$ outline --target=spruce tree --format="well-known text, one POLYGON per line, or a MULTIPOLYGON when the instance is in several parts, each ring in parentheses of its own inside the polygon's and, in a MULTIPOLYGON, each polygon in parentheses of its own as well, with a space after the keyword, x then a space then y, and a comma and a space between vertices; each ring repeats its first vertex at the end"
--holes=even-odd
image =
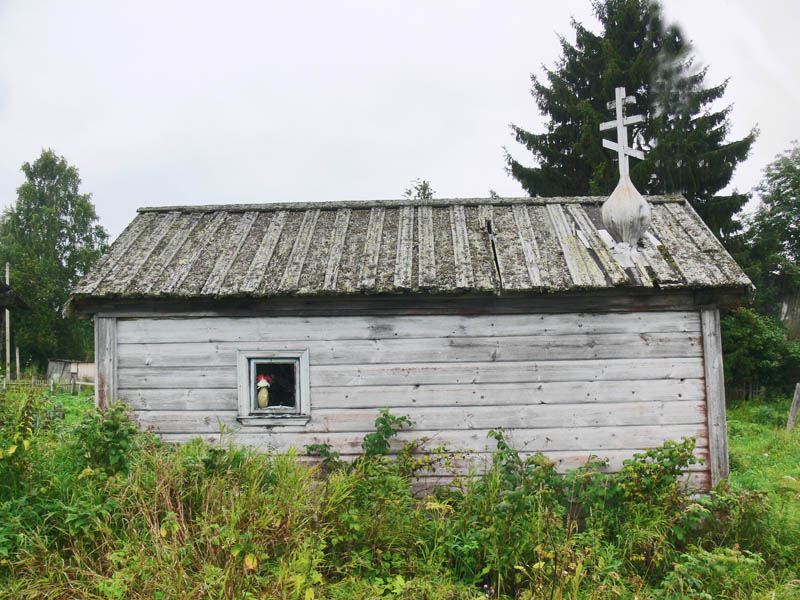
POLYGON ((624 85, 627 95, 636 97, 636 105, 629 107, 630 114, 643 114, 646 121, 632 127, 630 145, 647 153, 645 161, 632 161, 631 177, 638 190, 647 194, 683 193, 716 235, 723 239, 738 228, 732 217, 748 199, 747 194, 716 195, 729 184, 736 165, 746 158, 757 133, 755 129, 743 139, 728 142, 730 106, 717 110, 711 105, 723 96, 728 82, 705 88, 706 68, 697 69, 690 44, 676 24, 665 25, 659 4, 649 0, 595 0, 593 7, 603 31, 598 35, 573 19, 576 40, 573 45, 561 36, 562 55, 554 69, 545 69, 545 82, 532 75, 532 93, 541 112, 550 117, 544 133, 532 133, 512 124, 514 137, 532 153, 537 166, 527 167, 507 153, 508 170, 531 196, 608 195, 619 179, 615 153, 603 148, 599 124, 614 118, 606 103, 614 98, 614 88, 624 85))

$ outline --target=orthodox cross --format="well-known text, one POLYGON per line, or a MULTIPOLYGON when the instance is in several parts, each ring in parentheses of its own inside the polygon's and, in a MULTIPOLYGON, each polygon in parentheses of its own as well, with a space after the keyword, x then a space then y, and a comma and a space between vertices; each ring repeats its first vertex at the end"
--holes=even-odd
POLYGON ((624 104, 635 104, 635 97, 631 96, 625 97, 625 87, 616 87, 615 92, 615 101, 608 103, 608 109, 616 109, 616 120, 601 123, 599 127, 601 131, 614 128, 617 130, 617 143, 613 142, 607 139, 602 140, 603 146, 607 148, 618 152, 620 179, 629 177, 628 156, 644 160, 644 152, 628 147, 628 137, 626 127, 644 121, 644 117, 640 115, 625 117, 624 112, 624 104))

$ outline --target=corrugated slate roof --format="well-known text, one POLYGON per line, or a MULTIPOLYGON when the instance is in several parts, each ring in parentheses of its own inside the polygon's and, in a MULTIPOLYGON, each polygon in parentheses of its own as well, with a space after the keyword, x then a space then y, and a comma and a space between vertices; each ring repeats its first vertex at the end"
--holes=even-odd
POLYGON ((682 197, 648 197, 654 215, 649 231, 629 266, 615 256, 601 219, 602 197, 574 198, 456 199, 451 200, 346 202, 144 208, 73 291, 73 298, 200 298, 338 294, 559 292, 628 286, 635 288, 750 288, 751 282, 682 197))

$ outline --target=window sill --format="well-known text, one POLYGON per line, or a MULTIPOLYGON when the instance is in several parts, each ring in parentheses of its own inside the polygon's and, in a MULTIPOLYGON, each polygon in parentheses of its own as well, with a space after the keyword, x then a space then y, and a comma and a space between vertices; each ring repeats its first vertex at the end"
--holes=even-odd
POLYGON ((236 419, 243 425, 248 426, 305 426, 311 418, 307 415, 288 415, 284 416, 276 414, 271 415, 263 415, 241 416, 236 419))

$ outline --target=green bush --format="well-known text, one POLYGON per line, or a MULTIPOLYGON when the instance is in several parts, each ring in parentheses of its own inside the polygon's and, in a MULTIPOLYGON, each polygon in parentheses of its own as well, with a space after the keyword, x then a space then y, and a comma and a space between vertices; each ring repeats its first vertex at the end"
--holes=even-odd
MULTIPOLYGON (((544 455, 522 456, 500 432, 491 432, 497 448, 485 470, 460 474, 446 489, 422 489, 411 475, 416 468, 432 466, 430 459, 418 460, 415 445, 408 446, 395 461, 382 451, 406 420, 386 412, 380 414, 371 455, 346 463, 326 446, 316 449, 328 462, 324 469, 307 464, 296 453, 270 454, 227 445, 211 446, 198 439, 177 447, 135 430, 121 406, 99 413, 86 401, 48 399, 42 391, 5 397, 0 409, 0 596, 11 598, 402 598, 406 599, 744 597, 743 592, 790 598, 800 562, 799 494, 786 483, 762 491, 722 485, 699 497, 684 487, 684 471, 695 463, 694 439, 668 443, 627 460, 619 473, 607 474, 601 458, 562 475, 544 455)), ((753 436, 776 435, 768 425, 753 423, 744 411, 730 420, 748 435, 731 434, 731 447, 745 466, 753 463, 750 451, 737 445, 753 436)), ((764 442, 767 453, 796 453, 796 441, 784 435, 764 442)))

